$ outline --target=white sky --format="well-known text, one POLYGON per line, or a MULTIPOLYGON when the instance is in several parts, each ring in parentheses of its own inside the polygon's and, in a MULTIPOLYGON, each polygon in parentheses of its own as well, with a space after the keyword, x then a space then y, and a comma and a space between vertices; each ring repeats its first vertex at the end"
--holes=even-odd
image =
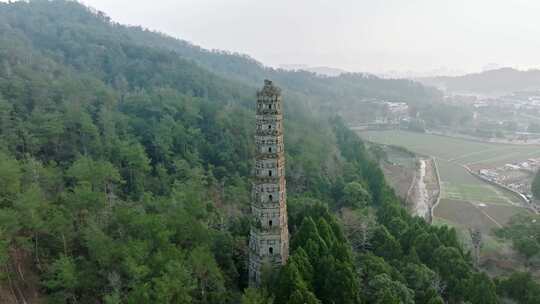
POLYGON ((82 2, 106 13, 118 22, 151 28, 192 42, 203 47, 235 51, 248 54, 267 65, 276 66, 280 64, 306 64, 312 66, 331 66, 353 71, 379 72, 389 70, 404 70, 425 71, 441 67, 470 71, 478 71, 488 63, 525 68, 540 67, 540 0, 193 0, 82 0, 82 2))

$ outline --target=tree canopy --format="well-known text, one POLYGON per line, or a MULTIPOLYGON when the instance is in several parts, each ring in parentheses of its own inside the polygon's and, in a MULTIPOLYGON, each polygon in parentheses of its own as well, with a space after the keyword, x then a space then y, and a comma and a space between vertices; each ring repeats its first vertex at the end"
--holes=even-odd
POLYGON ((533 180, 531 187, 533 195, 536 200, 540 200, 540 171, 538 172, 537 172, 533 180))

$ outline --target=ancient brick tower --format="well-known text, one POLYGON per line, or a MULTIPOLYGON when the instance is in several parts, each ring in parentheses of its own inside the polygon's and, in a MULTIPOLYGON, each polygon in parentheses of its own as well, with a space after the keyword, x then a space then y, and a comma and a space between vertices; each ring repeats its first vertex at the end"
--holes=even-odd
POLYGON ((256 156, 253 181, 251 211, 254 220, 251 229, 249 243, 250 250, 249 267, 249 279, 251 287, 260 285, 262 266, 267 263, 275 267, 286 263, 289 252, 289 238, 287 220, 285 165, 283 134, 283 124, 281 90, 272 84, 270 80, 265 80, 263 89, 257 92, 256 127, 255 139, 256 147, 256 156))

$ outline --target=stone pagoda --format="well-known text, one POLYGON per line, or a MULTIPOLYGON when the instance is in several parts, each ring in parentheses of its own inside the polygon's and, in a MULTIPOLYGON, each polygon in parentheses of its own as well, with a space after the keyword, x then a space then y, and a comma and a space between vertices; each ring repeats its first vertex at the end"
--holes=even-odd
POLYGON ((289 252, 289 237, 287 219, 285 164, 283 133, 283 122, 281 90, 269 80, 265 80, 264 87, 257 94, 256 123, 255 141, 256 147, 256 156, 253 180, 251 208, 253 220, 249 242, 250 253, 249 260, 249 282, 251 286, 258 286, 261 282, 261 276, 262 266, 266 264, 277 267, 286 263, 289 252))

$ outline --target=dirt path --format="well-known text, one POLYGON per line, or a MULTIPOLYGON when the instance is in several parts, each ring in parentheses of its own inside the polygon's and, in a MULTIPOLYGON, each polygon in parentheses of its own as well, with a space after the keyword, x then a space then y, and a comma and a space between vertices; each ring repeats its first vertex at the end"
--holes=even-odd
POLYGON ((432 157, 432 163, 434 167, 435 175, 435 177, 438 189, 438 193, 436 195, 436 199, 433 205, 431 206, 430 211, 430 224, 433 220, 434 216, 434 210, 436 209, 440 202, 443 194, 443 186, 442 181, 440 175, 440 171, 439 171, 437 159, 434 157, 432 157))
POLYGON ((412 214, 426 219, 430 223, 433 217, 432 210, 440 197, 441 188, 435 161, 432 157, 428 158, 422 158, 418 159, 418 167, 415 173, 415 178, 411 187, 408 201, 412 203, 411 210, 412 214))
POLYGON ((416 180, 416 184, 413 191, 413 197, 414 197, 413 201, 415 204, 413 214, 421 217, 426 218, 429 213, 429 196, 427 191, 425 178, 426 176, 426 161, 423 159, 419 159, 419 170, 418 177, 416 180))

